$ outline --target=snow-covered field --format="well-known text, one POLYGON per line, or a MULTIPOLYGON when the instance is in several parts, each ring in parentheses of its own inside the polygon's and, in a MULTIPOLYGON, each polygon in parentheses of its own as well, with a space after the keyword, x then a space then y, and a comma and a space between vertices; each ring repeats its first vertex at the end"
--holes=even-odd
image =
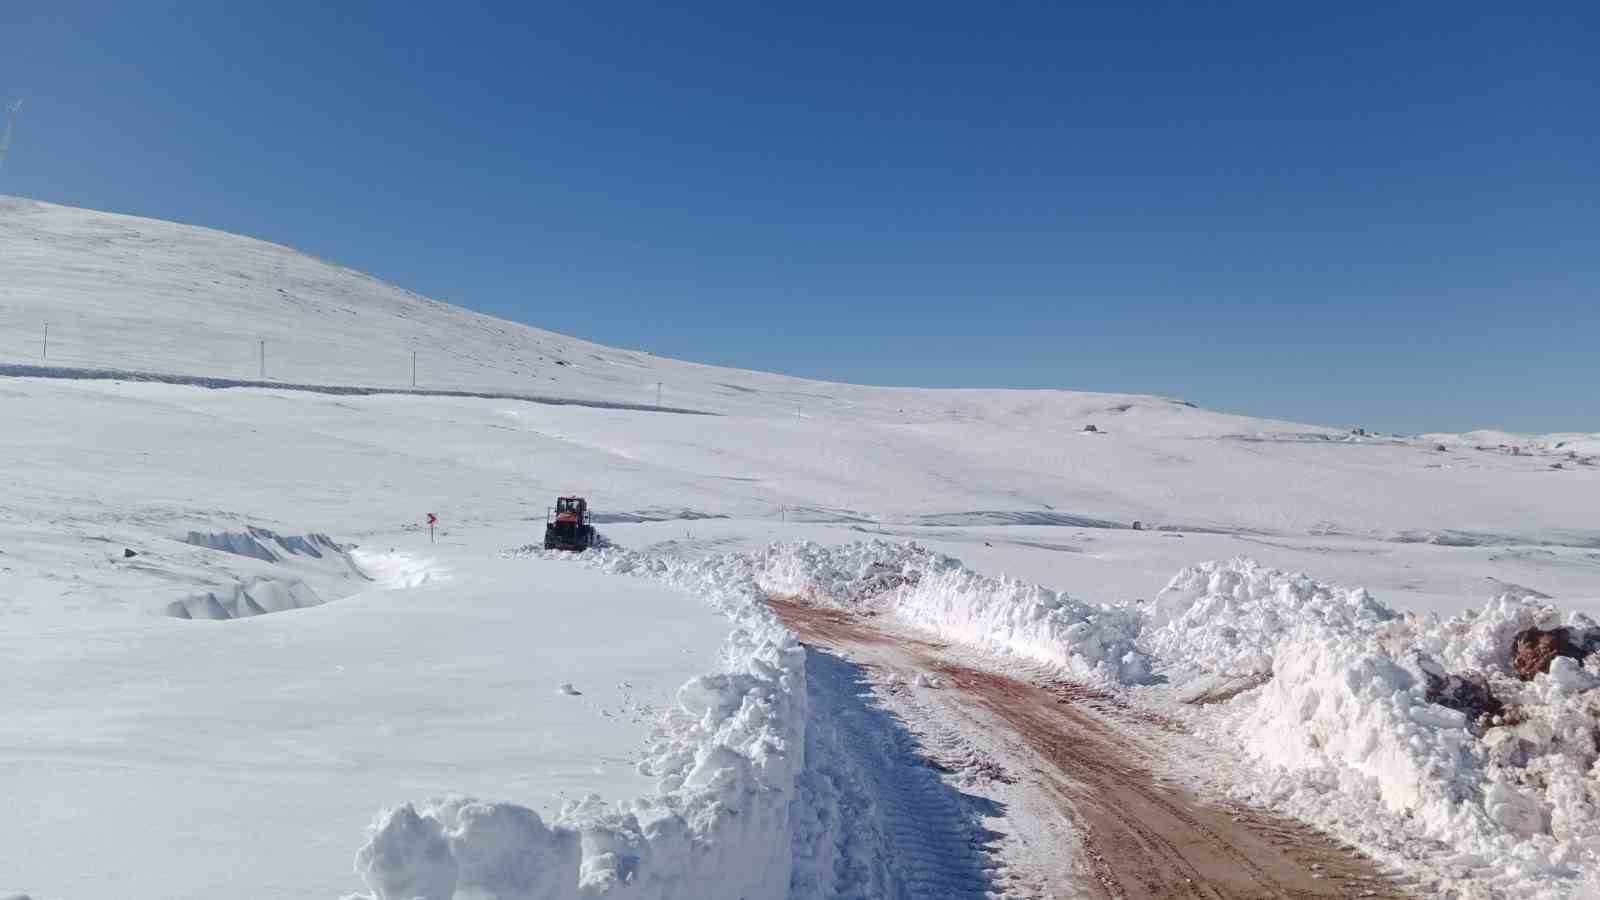
POLYGON ((1239 762, 1220 789, 1292 811, 1455 890, 1576 893, 1597 870, 1596 665, 1559 660, 1528 682, 1510 672, 1509 641, 1519 627, 1569 625, 1580 644, 1600 608, 1600 436, 1384 435, 1226 415, 1165 398, 1052 391, 932 390, 849 386, 703 366, 595 345, 453 308, 271 244, 184 226, 0 198, 0 363, 257 380, 265 341, 267 381, 409 390, 415 350, 419 385, 504 396, 333 395, 283 387, 216 388, 120 378, 0 376, 0 680, 10 688, 0 730, 0 794, 14 800, 0 831, 0 887, 41 898, 451 896, 562 897, 628 879, 641 896, 906 896, 888 824, 876 830, 861 796, 875 778, 819 737, 833 726, 806 698, 807 666, 758 598, 764 590, 883 605, 895 622, 980 651, 1116 686, 1138 702, 1170 706, 1239 762), (558 493, 586 494, 615 550, 580 562, 509 552, 539 539, 546 507, 558 493), (1499 726, 1436 703, 1435 672, 1481 680, 1502 705, 1499 726), (664 405, 713 415, 533 403, 513 395, 653 407, 660 383, 664 405), (1253 688, 1205 707, 1181 700, 1229 684, 1253 688), (431 511, 443 522, 435 544, 420 522, 431 511))

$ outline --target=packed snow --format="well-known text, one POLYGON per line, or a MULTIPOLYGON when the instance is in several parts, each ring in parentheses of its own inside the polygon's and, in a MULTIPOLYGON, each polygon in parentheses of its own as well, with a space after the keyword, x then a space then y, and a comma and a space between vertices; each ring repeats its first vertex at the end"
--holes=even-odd
POLYGON ((0 890, 41 898, 384 897, 733 897, 981 896, 989 870, 958 805, 849 662, 802 650, 761 603, 777 593, 860 613, 1006 666, 1048 670, 1180 717, 1235 763, 1194 777, 1321 826, 1446 893, 1581 896, 1598 891, 1595 624, 1600 611, 1600 443, 1593 434, 1384 435, 1216 413, 1173 398, 1060 391, 936 390, 843 385, 705 366, 601 346, 454 308, 277 245, 187 226, 0 197, 0 454, 0 677, 15 690, 0 730, 0 789, 20 812, 0 826, 0 890), (613 547, 577 560, 500 549, 537 542, 552 498, 585 494, 613 547))

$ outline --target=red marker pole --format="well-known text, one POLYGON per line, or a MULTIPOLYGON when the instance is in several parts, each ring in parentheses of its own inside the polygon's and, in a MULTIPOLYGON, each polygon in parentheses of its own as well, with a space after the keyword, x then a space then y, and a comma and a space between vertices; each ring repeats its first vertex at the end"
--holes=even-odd
POLYGON ((427 524, 429 525, 430 533, 430 543, 434 542, 435 524, 436 526, 437 518, 434 513, 427 513, 427 524))

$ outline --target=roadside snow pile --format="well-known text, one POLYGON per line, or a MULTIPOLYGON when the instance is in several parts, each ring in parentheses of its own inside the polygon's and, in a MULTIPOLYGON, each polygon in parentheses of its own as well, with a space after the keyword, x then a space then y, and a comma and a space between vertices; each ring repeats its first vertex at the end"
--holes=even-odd
POLYGON ((1288 574, 1260 566, 1251 560, 1237 559, 1230 562, 1210 562, 1181 570, 1158 596, 1147 618, 1147 629, 1139 643, 1158 659, 1180 661, 1217 675, 1246 676, 1270 672, 1279 645, 1289 638, 1293 628, 1304 623, 1315 623, 1337 632, 1365 632, 1398 615, 1375 600, 1363 589, 1343 589, 1321 584, 1302 574, 1288 574))
MULTIPOLYGON (((734 621, 720 673, 694 678, 678 690, 677 705, 653 740, 641 769, 658 778, 658 794, 611 805, 592 797, 566 806, 552 823, 522 806, 452 797, 404 805, 380 813, 355 864, 377 900, 451 900, 455 898, 589 898, 620 890, 632 899, 789 897, 796 853, 790 819, 804 758, 806 683, 804 651, 770 612, 746 562, 731 557, 696 564, 610 549, 585 555, 580 561, 606 571, 650 577, 700 595, 734 621)), ((544 551, 527 548, 507 555, 537 555, 544 551)))
POLYGON ((754 555, 761 585, 772 593, 797 595, 848 606, 876 605, 884 608, 903 621, 950 639, 993 651, 1022 656, 1068 670, 1080 678, 1127 684, 1143 682, 1149 675, 1148 658, 1134 646, 1142 620, 1136 612, 1077 601, 1066 594, 1018 580, 977 574, 952 557, 930 551, 913 543, 899 544, 876 541, 829 547, 809 542, 773 544, 754 555))
POLYGON ((1254 793, 1301 815, 1379 843, 1391 842, 1362 810, 1375 808, 1453 849, 1452 867, 1490 889, 1556 897, 1600 884, 1600 657, 1600 628, 1582 614, 1565 615, 1536 599, 1503 596, 1482 610, 1446 621, 1398 615, 1359 590, 1340 589, 1242 560, 1185 568, 1159 597, 1140 645, 1164 658, 1217 675, 1269 674, 1267 682, 1218 707, 1212 723, 1272 769, 1255 781, 1254 793))

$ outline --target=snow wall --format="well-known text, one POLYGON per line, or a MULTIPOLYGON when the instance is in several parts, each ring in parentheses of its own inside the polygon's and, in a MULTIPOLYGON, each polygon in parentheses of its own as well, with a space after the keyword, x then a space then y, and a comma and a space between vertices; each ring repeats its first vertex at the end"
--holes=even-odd
POLYGON ((1236 791, 1251 801, 1278 806, 1400 861, 1425 854, 1439 862, 1446 887, 1464 896, 1600 897, 1600 653, 1600 629, 1583 614, 1565 614, 1541 599, 1508 595, 1449 619, 1396 613, 1360 589, 1340 588, 1240 559, 1184 568, 1158 597, 1139 645, 1156 658, 1178 661, 1202 674, 1255 679, 1254 687, 1190 717, 1221 740, 1240 746, 1259 763, 1236 791), (1573 656, 1554 655, 1542 660, 1544 671, 1517 671, 1517 637, 1561 634, 1573 656))
POLYGON ((827 548, 813 543, 775 544, 756 554, 760 584, 769 591, 850 607, 872 604, 885 607, 901 620, 949 639, 1055 666, 1085 680, 1138 683, 1149 678, 1149 657, 1135 646, 1142 622, 1137 610, 1081 602, 1059 591, 1011 579, 976 574, 954 558, 915 545, 874 541, 827 548))

